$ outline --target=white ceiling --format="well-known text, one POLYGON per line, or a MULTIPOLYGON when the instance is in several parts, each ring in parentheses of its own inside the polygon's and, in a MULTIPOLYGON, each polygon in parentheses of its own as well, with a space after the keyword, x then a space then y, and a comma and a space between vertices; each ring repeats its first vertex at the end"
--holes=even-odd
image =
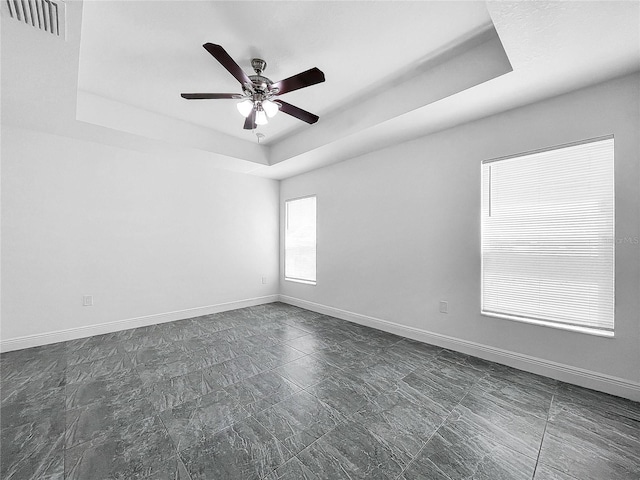
POLYGON ((2 17, 2 118, 6 122, 102 142, 117 142, 160 155, 188 155, 209 160, 221 168, 273 178, 284 178, 394 144, 632 72, 640 70, 640 1, 518 1, 514 2, 380 1, 221 2, 189 1, 67 1, 67 42, 51 42, 46 35, 2 17), (285 95, 283 99, 320 115, 320 122, 311 126, 280 113, 264 130, 267 142, 258 146, 254 133, 244 131, 233 101, 185 101, 178 94, 193 91, 215 92, 236 91, 236 81, 200 46, 206 42, 220 43, 247 71, 251 57, 262 56, 269 64, 265 73, 275 81, 315 66, 326 72, 327 82, 285 95))
MULTIPOLYGON (((286 2, 122 1, 84 1, 79 77, 79 89, 113 100, 197 124, 242 139, 256 140, 255 134, 242 129, 244 120, 237 111, 233 100, 186 101, 178 95, 182 92, 241 92, 239 84, 202 46, 206 42, 220 44, 248 74, 253 74, 250 64, 251 58, 258 57, 267 60, 266 76, 277 81, 316 66, 325 73, 327 82, 282 96, 284 100, 322 117, 404 72, 443 47, 469 34, 492 25, 484 2, 290 1, 286 2)), ((259 128, 267 143, 282 138, 293 131, 312 127, 287 115, 279 115, 266 126, 259 128)))

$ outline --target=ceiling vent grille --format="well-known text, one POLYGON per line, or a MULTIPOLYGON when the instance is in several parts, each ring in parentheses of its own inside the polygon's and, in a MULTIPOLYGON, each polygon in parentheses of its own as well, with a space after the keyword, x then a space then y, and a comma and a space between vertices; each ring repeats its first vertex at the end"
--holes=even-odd
POLYGON ((5 5, 11 17, 23 23, 62 38, 65 38, 65 5, 63 1, 59 0, 4 0, 5 5))

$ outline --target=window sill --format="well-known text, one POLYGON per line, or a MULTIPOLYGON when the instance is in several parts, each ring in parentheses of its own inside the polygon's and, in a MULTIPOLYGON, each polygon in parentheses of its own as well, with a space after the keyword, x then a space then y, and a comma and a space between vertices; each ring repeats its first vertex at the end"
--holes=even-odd
POLYGON ((504 319, 521 323, 526 323, 546 327, 570 331, 578 333, 593 335, 608 338, 614 338, 615 336, 613 331, 602 330, 594 328, 557 323, 549 321, 532 319, 528 318, 496 313, 493 312, 481 311, 481 315, 497 318, 504 319))
POLYGON ((305 280, 303 279, 291 278, 285 277, 284 280, 287 281, 304 284, 316 286, 316 281, 305 280))

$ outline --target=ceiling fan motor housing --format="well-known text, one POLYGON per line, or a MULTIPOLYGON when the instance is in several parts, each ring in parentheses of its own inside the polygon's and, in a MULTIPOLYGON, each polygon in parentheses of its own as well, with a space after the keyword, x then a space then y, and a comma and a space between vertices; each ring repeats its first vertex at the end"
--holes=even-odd
POLYGON ((264 92, 265 93, 269 91, 270 87, 273 83, 270 79, 261 75, 252 75, 248 77, 252 82, 255 90, 264 92))
MULTIPOLYGON (((271 93, 271 86, 273 83, 270 79, 262 75, 262 73, 266 68, 266 60, 255 58, 251 60, 252 67, 257 75, 250 75, 249 78, 253 85, 253 91, 249 93, 255 94, 264 95, 271 93)), ((245 93, 247 93, 247 89, 245 88, 245 93)))
POLYGON ((261 75, 262 72, 266 69, 267 63, 263 59, 255 58, 251 60, 251 65, 257 75, 261 75))

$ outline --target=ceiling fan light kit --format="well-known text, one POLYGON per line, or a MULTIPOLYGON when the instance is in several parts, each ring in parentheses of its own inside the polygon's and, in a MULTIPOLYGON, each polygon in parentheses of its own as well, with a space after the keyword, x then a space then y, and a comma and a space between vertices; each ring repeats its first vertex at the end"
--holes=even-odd
POLYGON ((267 116, 271 118, 275 116, 278 112, 279 111, 279 107, 278 103, 268 99, 263 101, 262 102, 262 107, 264 110, 267 116))
POLYGON ((237 104, 237 108, 238 110, 241 114, 245 118, 249 116, 254 106, 253 102, 248 97, 237 104))
POLYGON ((255 58, 250 61, 256 75, 248 76, 220 45, 207 43, 202 46, 228 71, 239 81, 242 87, 243 94, 225 93, 182 93, 182 97, 189 100, 198 99, 240 99, 237 108, 241 115, 245 117, 244 129, 255 129, 257 125, 266 125, 269 118, 273 117, 280 111, 299 119, 307 123, 312 124, 318 122, 318 116, 276 98, 280 95, 326 81, 323 72, 316 68, 311 69, 275 83, 262 74, 267 64, 263 59, 255 58))
POLYGON ((255 107, 256 114, 255 117, 255 123, 258 125, 265 125, 268 123, 268 119, 266 114, 262 106, 259 102, 256 102, 255 107))

